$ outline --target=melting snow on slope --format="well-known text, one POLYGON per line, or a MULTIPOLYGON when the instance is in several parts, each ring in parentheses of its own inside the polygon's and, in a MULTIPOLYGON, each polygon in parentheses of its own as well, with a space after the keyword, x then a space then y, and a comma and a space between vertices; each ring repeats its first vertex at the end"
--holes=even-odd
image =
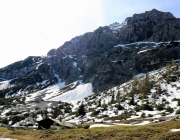
POLYGON ((43 119, 43 118, 41 114, 37 114, 37 118, 36 121, 44 120, 43 119))
POLYGON ((148 49, 140 51, 139 50, 138 54, 145 52, 152 50, 153 49, 148 49))
POLYGON ((149 121, 142 121, 144 122, 137 124, 133 124, 136 125, 146 125, 150 123, 149 121))
POLYGON ((171 129, 171 132, 176 132, 180 131, 180 129, 171 129))
POLYGON ((113 125, 107 124, 93 124, 89 127, 91 128, 96 127, 107 127, 120 126, 129 126, 142 125, 146 125, 150 123, 149 121, 143 121, 143 122, 136 124, 131 124, 117 123, 113 123, 113 125))
POLYGON ((122 28, 121 24, 117 22, 114 23, 109 25, 109 28, 112 30, 117 30, 121 28, 122 28))
POLYGON ((90 128, 99 127, 111 127, 115 125, 113 125, 101 124, 94 124, 90 126, 90 128))
POLYGON ((74 89, 70 91, 68 91, 60 95, 50 99, 48 100, 52 101, 59 101, 72 102, 84 99, 86 97, 92 95, 92 84, 90 83, 86 83, 88 84, 79 85, 74 89))
MULTIPOLYGON (((127 22, 125 21, 121 23, 121 24, 117 22, 114 23, 109 25, 109 27, 113 32, 114 33, 118 33, 116 32, 120 31, 120 29, 126 26, 127 22)), ((107 32, 105 31, 107 30, 103 31, 103 32, 107 32)))
POLYGON ((77 67, 77 62, 73 62, 74 67, 77 67))
POLYGON ((9 84, 11 80, 6 80, 8 81, 4 81, 0 82, 0 90, 7 89, 8 88, 10 84, 9 84))
POLYGON ((56 84, 48 87, 44 89, 34 93, 32 93, 28 96, 26 97, 26 101, 32 101, 37 98, 39 97, 37 96, 43 96, 44 98, 42 99, 47 99, 51 97, 56 95, 57 94, 58 94, 60 88, 64 87, 65 86, 65 82, 61 82, 61 83, 56 84))
POLYGON ((6 113, 7 113, 11 111, 11 108, 7 108, 9 109, 4 109, 2 113, 1 112, 1 117, 6 117, 6 113))
POLYGON ((120 125, 121 126, 122 125, 127 126, 132 125, 130 126, 135 125, 145 125, 151 123, 148 121, 143 121, 143 122, 135 124, 129 124, 117 123, 112 123, 116 125, 120 125))
POLYGON ((138 78, 146 76, 145 75, 145 73, 139 73, 141 74, 138 74, 134 77, 138 78))
MULTIPOLYGON (((164 43, 169 44, 170 42, 171 41, 163 42, 145 42, 139 41, 141 42, 137 42, 126 44, 119 44, 113 47, 124 47, 132 45, 136 45, 147 44, 154 44, 155 45, 154 48, 158 47, 156 46, 162 43, 164 43)), ((180 40, 175 40, 177 41, 173 41, 176 42, 180 42, 180 40)))

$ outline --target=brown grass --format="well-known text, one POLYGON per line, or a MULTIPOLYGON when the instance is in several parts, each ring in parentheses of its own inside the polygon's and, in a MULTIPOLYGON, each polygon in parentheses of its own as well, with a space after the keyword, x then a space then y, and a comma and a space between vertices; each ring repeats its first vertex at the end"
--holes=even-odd
POLYGON ((1 127, 0 130, 0 138, 3 134, 3 133, 7 131, 8 129, 4 127, 1 127))
POLYGON ((14 138, 15 138, 19 140, 67 140, 180 140, 180 132, 170 132, 170 129, 180 128, 180 120, 175 120, 177 121, 170 121, 157 124, 142 126, 117 126, 105 128, 98 128, 86 129, 80 128, 76 129, 58 130, 60 131, 54 130, 20 130, 10 131, 9 130, 5 137, 14 138))

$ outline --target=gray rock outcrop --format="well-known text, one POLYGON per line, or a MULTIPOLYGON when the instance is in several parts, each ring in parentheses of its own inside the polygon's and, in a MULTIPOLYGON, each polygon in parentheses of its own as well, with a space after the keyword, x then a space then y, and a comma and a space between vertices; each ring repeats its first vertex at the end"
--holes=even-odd
POLYGON ((131 17, 126 18, 122 24, 115 23, 110 26, 100 27, 93 32, 85 33, 84 35, 78 36, 66 42, 61 46, 59 48, 50 50, 45 58, 37 57, 30 57, 22 61, 17 62, 5 67, 0 70, 0 78, 7 79, 15 79, 13 82, 20 85, 26 83, 25 85, 29 85, 46 80, 53 84, 58 82, 57 76, 63 81, 68 84, 81 79, 84 83, 92 82, 94 92, 97 93, 113 87, 130 79, 135 75, 142 72, 146 72, 150 70, 156 69, 165 64, 166 61, 170 61, 173 59, 180 59, 180 47, 179 42, 172 42, 176 40, 180 40, 180 19, 176 18, 170 13, 162 12, 154 9, 140 14, 135 14, 131 17), (135 43, 133 42, 162 42, 171 41, 171 42, 158 44, 154 43, 135 43), (128 44, 126 45, 118 45, 120 44, 128 44))

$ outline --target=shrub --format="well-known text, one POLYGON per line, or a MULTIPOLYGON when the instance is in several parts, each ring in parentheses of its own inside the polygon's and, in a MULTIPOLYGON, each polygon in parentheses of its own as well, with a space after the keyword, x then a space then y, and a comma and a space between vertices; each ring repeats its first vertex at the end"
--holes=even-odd
POLYGON ((178 101, 178 99, 177 98, 173 98, 172 101, 178 101))
POLYGON ((37 107, 36 106, 35 110, 39 110, 41 108, 37 107))
POLYGON ((125 107, 121 106, 120 102, 117 106, 118 111, 119 110, 123 110, 124 108, 125 107))
POLYGON ((141 107, 139 106, 135 106, 134 110, 137 112, 139 112, 141 109, 141 107))
POLYGON ((67 106, 64 110, 65 113, 71 113, 72 111, 70 106, 67 106))
POLYGON ((166 100, 165 104, 169 104, 168 100, 167 102, 166 100))
POLYGON ((166 113, 164 112, 162 112, 161 116, 166 116, 166 113))
POLYGON ((180 114, 180 110, 179 108, 176 112, 176 114, 180 114))
POLYGON ((137 112, 141 110, 145 110, 152 111, 154 110, 152 105, 146 104, 142 104, 141 106, 137 106, 133 109, 137 112))
POLYGON ((3 120, 2 118, 1 123, 6 124, 8 124, 9 120, 8 122, 7 118, 4 119, 3 120))
POLYGON ((178 106, 180 106, 180 99, 178 99, 178 106))
POLYGON ((143 104, 141 107, 142 110, 146 110, 153 111, 153 106, 148 104, 143 104))
POLYGON ((124 120, 122 119, 126 120, 128 117, 129 119, 132 114, 128 112, 125 112, 120 115, 116 116, 115 116, 108 118, 111 120, 124 120))
POLYGON ((108 108, 107 104, 104 103, 102 106, 102 107, 104 111, 107 110, 107 106, 108 108))
POLYGON ((156 105, 157 110, 161 111, 162 110, 163 110, 165 105, 163 104, 160 104, 156 105))
POLYGON ((96 107, 101 107, 101 100, 98 101, 98 106, 96 107))
POLYGON ((85 107, 83 103, 79 106, 78 110, 78 114, 81 115, 85 116, 84 115, 86 114, 85 109, 85 107))
POLYGON ((11 124, 13 124, 22 120, 21 116, 14 116, 11 118, 13 123, 11 124))
POLYGON ((166 109, 167 112, 173 113, 174 111, 174 109, 168 106, 166 109))
POLYGON ((165 102, 167 100, 164 98, 162 98, 162 102, 165 102))
POLYGON ((91 116, 94 117, 92 116, 96 116, 101 112, 99 110, 94 110, 96 111, 92 112, 91 116))
POLYGON ((153 117, 153 115, 152 114, 148 114, 148 117, 153 117))
POLYGON ((87 129, 91 126, 90 125, 86 125, 82 128, 87 129))
POLYGON ((146 114, 144 112, 141 114, 141 118, 145 118, 146 114))
POLYGON ((129 105, 135 105, 134 96, 133 94, 129 102, 129 105))

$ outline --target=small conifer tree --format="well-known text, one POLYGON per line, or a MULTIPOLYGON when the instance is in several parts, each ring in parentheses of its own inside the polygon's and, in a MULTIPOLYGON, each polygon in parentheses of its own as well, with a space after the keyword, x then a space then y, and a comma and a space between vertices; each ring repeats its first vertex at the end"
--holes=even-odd
POLYGON ((86 114, 85 109, 85 107, 83 103, 79 106, 78 110, 78 114, 84 116, 86 114))
POLYGON ((121 105, 119 101, 117 108, 119 110, 123 110, 124 109, 121 105))

